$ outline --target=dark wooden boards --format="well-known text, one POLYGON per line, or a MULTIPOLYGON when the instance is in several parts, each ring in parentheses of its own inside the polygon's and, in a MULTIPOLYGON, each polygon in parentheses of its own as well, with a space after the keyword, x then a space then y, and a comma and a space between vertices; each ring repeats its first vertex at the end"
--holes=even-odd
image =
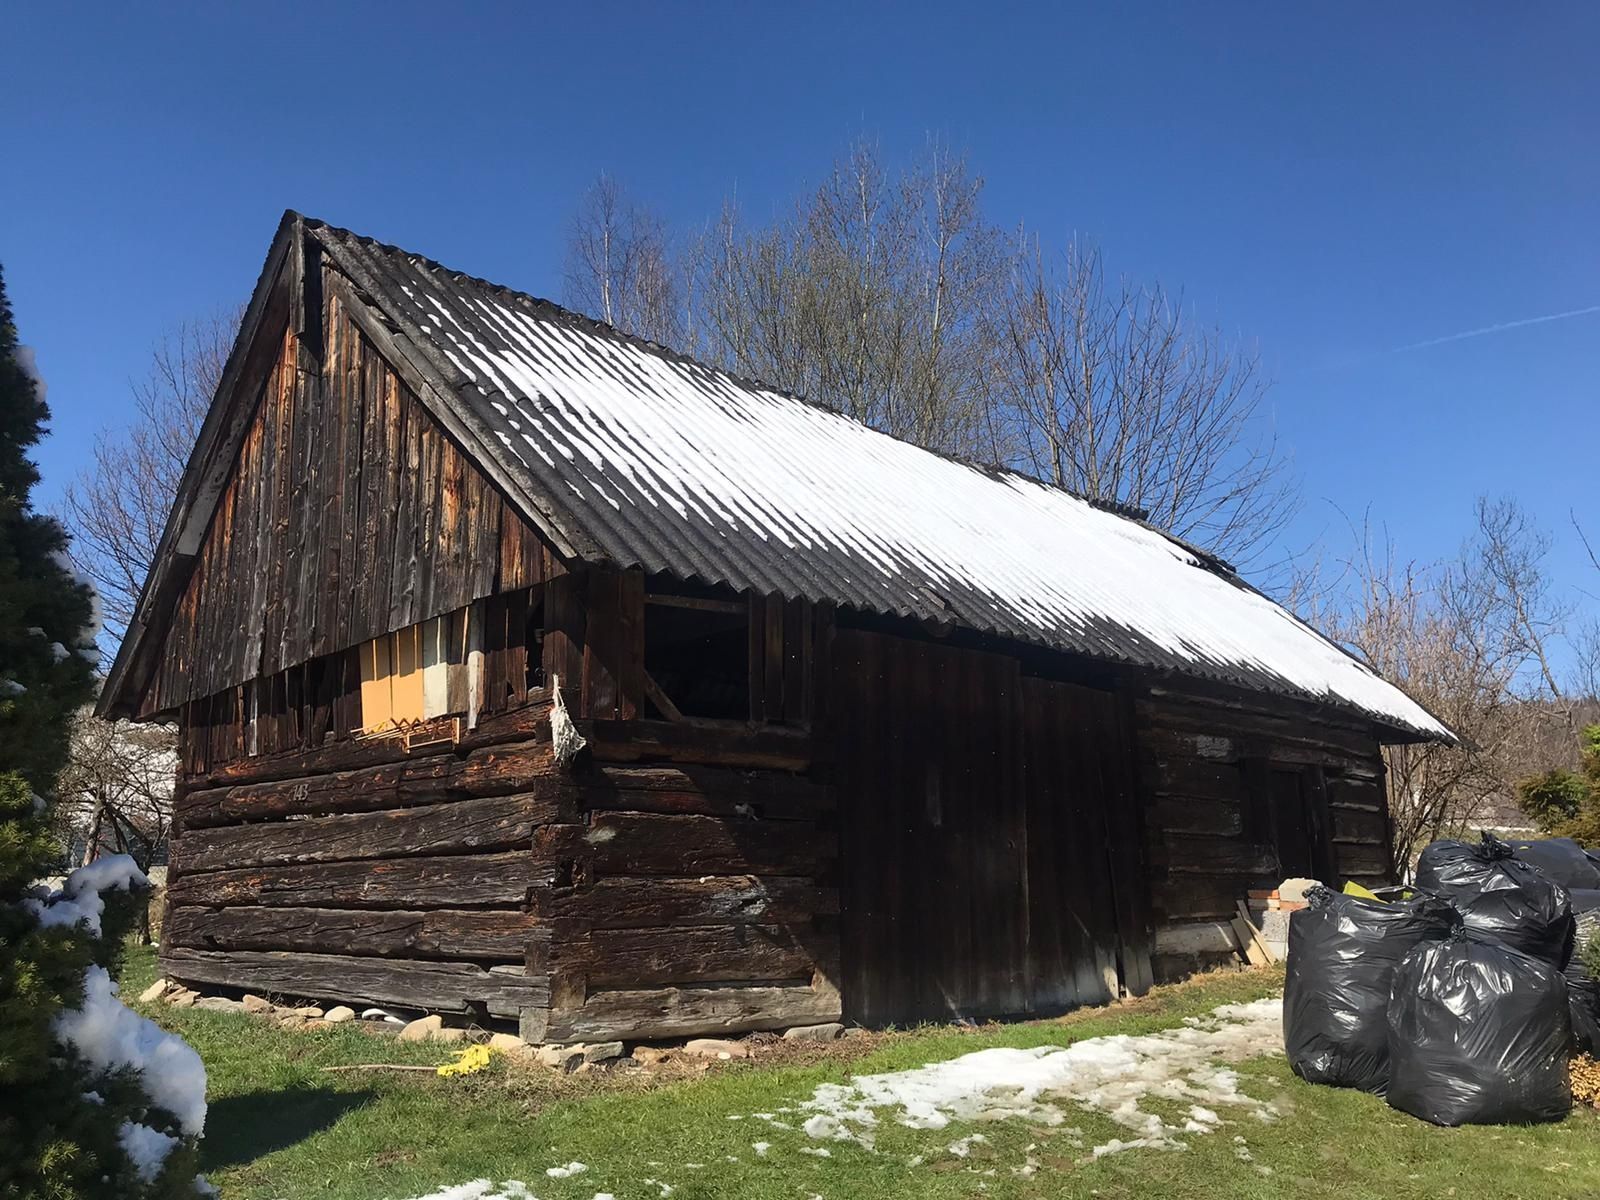
POLYGON ((162 712, 464 606, 500 591, 527 589, 555 572, 554 556, 430 415, 348 317, 336 288, 324 288, 326 346, 307 354, 293 328, 286 328, 233 468, 170 621, 160 662, 139 711, 162 712))
MULTIPOLYGON (((529 971, 550 978, 549 1012, 525 1017, 524 1033, 565 1040, 585 1036, 659 1036, 777 1027, 837 1019, 838 893, 828 882, 836 870, 837 838, 830 825, 835 804, 830 788, 810 778, 774 771, 660 763, 618 766, 600 760, 574 771, 580 817, 542 826, 534 836, 533 858, 552 867, 557 883, 531 892, 531 909, 546 937, 530 946, 529 971)), ((599 731, 609 723, 595 720, 585 726, 599 731)))
POLYGON ((1027 821, 1017 772, 1021 761, 1018 715, 1020 677, 1015 659, 857 630, 841 630, 835 635, 827 703, 834 743, 842 846, 842 994, 848 1016, 868 1024, 1025 1012, 1027 1008, 1027 821))
POLYGON ((383 957, 484 960, 522 965, 535 924, 530 914, 511 910, 355 910, 316 908, 240 907, 211 908, 174 905, 167 914, 162 931, 163 946, 213 950, 290 950, 383 957))
POLYGON ((1066 683, 1029 679, 1022 681, 1023 777, 1026 792, 1028 845, 1030 1009, 1041 1012, 1061 1011, 1075 1005, 1106 1003, 1118 995, 1118 936, 1112 868, 1105 753, 1099 708, 1115 704, 1115 697, 1066 683))
POLYGON ((620 1029, 637 1038, 666 1038, 777 1029, 839 1020, 840 994, 825 980, 815 980, 809 985, 763 985, 743 987, 694 986, 599 991, 578 1006, 554 1009, 534 1021, 524 1018, 523 1035, 530 1040, 581 1041, 612 1037, 620 1029))
POLYGON ((167 976, 191 983, 207 983, 291 997, 386 1005, 436 1012, 470 1014, 480 1009, 495 1017, 516 1020, 524 1010, 543 1007, 548 1001, 548 987, 542 978, 524 975, 520 969, 488 969, 478 964, 280 951, 213 951, 163 946, 159 964, 167 976))
POLYGON ((817 917, 836 917, 840 909, 837 889, 818 885, 810 878, 745 874, 689 878, 634 877, 626 876, 599 879, 586 889, 555 887, 537 889, 531 897, 535 914, 555 930, 672 929, 757 923, 804 926, 817 917))
POLYGON ((248 905, 382 909, 430 907, 488 907, 519 908, 527 902, 530 890, 554 883, 554 867, 536 862, 524 847, 513 851, 470 855, 422 856, 341 862, 182 872, 170 876, 166 895, 169 905, 248 905))
POLYGON ((170 867, 179 872, 256 865, 274 865, 492 851, 531 844, 536 828, 561 817, 566 810, 560 799, 524 792, 518 795, 457 801, 414 808, 192 830, 173 841, 170 867))
POLYGON ((1196 952, 1192 947, 1211 944, 1204 936, 1185 937, 1184 929, 1231 918, 1249 889, 1277 886, 1288 874, 1310 874, 1336 886, 1352 878, 1364 883, 1386 882, 1389 871, 1382 752, 1371 730, 1333 720, 1296 705, 1183 686, 1173 681, 1149 687, 1133 701, 1134 722, 1153 923, 1166 950, 1155 968, 1166 979, 1233 956, 1227 948, 1196 952))
POLYGON ((643 875, 794 874, 813 876, 832 867, 835 839, 807 823, 732 819, 695 815, 605 811, 593 813, 585 825, 548 824, 540 828, 533 839, 536 855, 557 861, 582 860, 594 873, 643 875))

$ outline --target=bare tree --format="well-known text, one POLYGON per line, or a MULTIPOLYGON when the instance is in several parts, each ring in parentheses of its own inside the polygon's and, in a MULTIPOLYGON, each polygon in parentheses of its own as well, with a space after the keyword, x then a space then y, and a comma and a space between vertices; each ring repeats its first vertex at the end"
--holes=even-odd
POLYGON ((684 329, 677 266, 668 241, 665 223, 653 212, 631 201, 613 178, 602 174, 585 195, 569 229, 564 299, 572 307, 596 316, 621 330, 668 345, 678 345, 684 329))
POLYGON ((125 629, 132 616, 181 477, 230 352, 242 310, 186 324, 156 348, 149 377, 132 388, 134 419, 127 428, 102 432, 95 440, 92 464, 66 489, 59 514, 72 533, 71 554, 77 569, 93 583, 100 596, 107 622, 116 633, 125 629))
POLYGON ((1356 552, 1344 560, 1334 586, 1303 589, 1306 616, 1443 720, 1461 738, 1458 746, 1424 743, 1388 747, 1385 752, 1394 838, 1391 850, 1396 871, 1404 873, 1417 850, 1433 838, 1460 832, 1480 819, 1487 809, 1514 796, 1516 781, 1570 756, 1572 707, 1552 667, 1555 641, 1562 636, 1564 608, 1553 600, 1543 560, 1548 541, 1515 503, 1478 501, 1474 532, 1451 561, 1425 565, 1400 560, 1386 537, 1375 537, 1369 524, 1360 531, 1356 552))
MULTIPOLYGON (((176 760, 173 729, 165 726, 103 721, 86 708, 74 717, 69 760, 59 779, 57 815, 62 824, 63 840, 72 847, 81 866, 106 853, 127 853, 146 871, 166 847, 173 819, 176 760)), ((149 940, 148 911, 141 920, 142 934, 149 940)))
POLYGON ((1251 562, 1281 528, 1295 507, 1296 490, 1287 461, 1261 419, 1267 384, 1254 351, 1231 343, 1217 330, 1196 325, 1184 316, 1181 297, 1124 280, 1108 282, 1100 253, 1075 243, 1055 257, 1024 239, 1013 260, 1000 337, 1006 357, 1006 401, 1024 460, 1036 475, 1083 494, 1144 509, 1155 524, 1230 559, 1251 562))
POLYGON ((898 177, 887 172, 875 147, 862 142, 835 164, 826 179, 787 216, 765 226, 750 227, 732 202, 692 250, 691 272, 700 351, 714 360, 928 448, 994 460, 996 442, 989 420, 997 375, 990 307, 998 298, 1004 278, 1003 238, 984 218, 980 202, 983 184, 963 159, 936 145, 898 177))
MULTIPOLYGON (((1081 493, 1142 508, 1159 525, 1241 563, 1252 562, 1294 508, 1295 483, 1266 423, 1264 381, 1255 354, 1186 319, 1179 299, 1159 289, 1108 283, 1098 254, 1072 247, 1064 255, 1046 255, 1036 239, 1010 239, 984 214, 983 183, 964 158, 934 143, 904 170, 890 171, 875 146, 860 142, 835 162, 821 184, 772 221, 751 221, 731 199, 704 232, 685 246, 682 272, 660 272, 681 282, 682 343, 713 362, 792 392, 919 445, 990 464, 1014 467, 1081 493)), ((575 302, 627 328, 648 324, 630 306, 639 261, 658 262, 668 241, 659 224, 603 178, 588 195, 569 242, 567 294, 575 302)))

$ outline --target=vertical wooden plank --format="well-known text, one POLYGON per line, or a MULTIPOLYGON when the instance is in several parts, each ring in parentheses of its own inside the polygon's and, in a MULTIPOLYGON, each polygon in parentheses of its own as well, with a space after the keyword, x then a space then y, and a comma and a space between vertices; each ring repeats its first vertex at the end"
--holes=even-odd
POLYGON ((630 720, 636 718, 643 693, 644 657, 644 576, 641 570, 634 569, 622 572, 618 586, 617 631, 619 640, 616 671, 619 692, 618 714, 621 719, 630 720))
POLYGON ((544 619, 544 667, 547 683, 559 679, 565 703, 575 710, 579 707, 581 694, 584 632, 586 622, 584 588, 587 574, 563 572, 552 576, 545 582, 544 619))
POLYGON ((387 385, 396 395, 399 452, 389 469, 396 478, 397 499, 392 544, 390 611, 388 615, 389 629, 399 629, 413 624, 417 618, 416 606, 419 565, 418 529, 420 494, 422 489, 421 462, 424 425, 419 411, 409 403, 399 389, 397 380, 391 374, 387 385))
POLYGON ((582 704, 584 714, 595 719, 630 719, 635 715, 642 690, 643 636, 643 576, 639 571, 591 570, 590 574, 583 665, 582 704))
POLYGON ((766 598, 764 609, 765 627, 765 651, 764 708, 767 721, 775 723, 784 720, 784 706, 785 688, 783 675, 785 663, 784 634, 785 621, 784 616, 785 605, 783 597, 776 592, 766 598))
POLYGON ((1153 985, 1149 883, 1144 854, 1143 804, 1139 786, 1131 697, 1125 691, 1108 695, 1101 703, 1100 716, 1108 784, 1108 832, 1110 843, 1111 878, 1118 934, 1118 964, 1121 986, 1133 995, 1143 994, 1153 985))
POLYGON ((748 615, 748 633, 749 720, 753 723, 761 724, 767 720, 766 701, 767 697, 766 676, 767 669, 766 654, 766 598, 751 590, 747 595, 748 615))
POLYGON ((483 641, 484 670, 483 675, 483 711, 490 713, 503 711, 506 703, 506 619, 504 594, 486 598, 483 603, 484 626, 483 641))
POLYGON ((527 636, 529 593, 526 589, 503 595, 505 618, 505 644, 503 672, 509 706, 519 706, 527 702, 528 691, 528 653, 527 636))
POLYGON ((371 347, 362 341, 361 382, 364 415, 361 471, 364 483, 361 503, 360 568, 362 589, 352 597, 352 636, 369 639, 387 631, 390 582, 386 533, 393 506, 387 466, 393 438, 385 392, 381 361, 371 347))
POLYGON ((791 602, 786 608, 785 641, 787 656, 785 667, 785 722, 807 728, 811 720, 811 699, 814 689, 813 660, 813 633, 814 621, 811 602, 803 597, 791 602))

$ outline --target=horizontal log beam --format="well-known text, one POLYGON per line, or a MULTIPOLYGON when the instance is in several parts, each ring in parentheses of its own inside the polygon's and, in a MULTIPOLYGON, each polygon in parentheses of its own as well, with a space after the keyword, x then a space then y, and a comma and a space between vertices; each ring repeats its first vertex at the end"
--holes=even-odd
POLYGON ((539 829, 534 836, 535 857, 552 862, 578 861, 590 868, 585 878, 594 879, 610 875, 703 875, 734 874, 819 876, 831 869, 836 853, 836 837, 803 823, 627 812, 594 813, 589 825, 550 825, 539 829))
POLYGON ((1160 927, 1155 930, 1154 953, 1165 955, 1194 955, 1231 953, 1237 950, 1238 942, 1229 922, 1201 921, 1160 927))
POLYGON ((1337 842, 1362 843, 1387 846, 1388 828, 1383 812, 1374 810, 1346 808, 1335 808, 1331 810, 1333 829, 1333 840, 1337 842))
POLYGON ((1147 826, 1173 833, 1188 833, 1230 837, 1241 834, 1243 826, 1242 807, 1234 802, 1168 796, 1160 798, 1152 805, 1147 826))
POLYGON ((1197 874, 1181 874, 1151 883, 1151 900, 1157 914, 1170 920, 1194 918, 1230 918, 1235 915, 1237 902, 1246 898, 1248 890, 1254 885, 1250 877, 1234 875, 1212 876, 1197 874))
POLYGON ((240 907, 210 908, 176 905, 169 907, 162 928, 162 942, 167 946, 212 950, 292 950, 350 955, 434 959, 478 959, 517 964, 525 962, 535 922, 531 914, 512 910, 371 911, 316 908, 240 907))
POLYGON ((1348 877, 1386 876, 1390 866, 1389 850, 1386 844, 1371 845, 1367 844, 1340 843, 1335 846, 1338 872, 1348 877))
POLYGON ((529 743, 481 749, 464 758, 443 754, 311 777, 188 791, 177 801, 176 810, 181 830, 299 816, 374 811, 438 803, 452 799, 536 791, 549 797, 576 796, 576 789, 556 763, 548 745, 529 743))
POLYGON ((839 993, 830 986, 775 986, 708 988, 699 987, 602 991, 590 995, 580 1007, 551 1010, 541 1032, 544 1039, 565 1042, 619 1037, 648 1039, 776 1029, 840 1020, 839 993))
POLYGON ((656 759, 685 763, 796 771, 805 771, 812 765, 817 749, 809 732, 770 727, 757 727, 734 722, 678 722, 638 719, 580 722, 580 730, 588 740, 590 753, 596 762, 624 763, 656 759))
POLYGON ((538 862, 527 848, 505 853, 419 857, 175 873, 170 879, 166 894, 173 905, 260 905, 277 907, 416 908, 510 907, 525 904, 531 890, 546 888, 554 882, 554 865, 538 862))
POLYGON ((1272 875, 1278 872, 1277 854, 1273 846, 1239 841, 1229 838, 1170 834, 1151 850, 1151 865, 1166 868, 1171 873, 1194 872, 1210 874, 1236 874, 1248 876, 1272 875))
POLYGON ((397 1006, 408 1009, 467 1014, 482 1006, 493 1016, 515 1019, 525 1010, 546 1007, 550 994, 546 979, 501 969, 489 969, 473 964, 288 952, 212 951, 163 946, 159 964, 165 976, 187 984, 211 984, 288 997, 397 1006))
POLYGON ((706 926, 745 922, 790 924, 840 913, 838 889, 817 886, 808 878, 734 875, 684 879, 662 878, 605 878, 584 889, 575 887, 539 889, 532 894, 532 907, 539 919, 558 928, 616 929, 706 926))
POLYGON ((535 828, 568 814, 566 802, 533 794, 453 801, 424 807, 187 831, 172 842, 171 867, 176 872, 240 867, 489 851, 530 845, 535 828))
POLYGON ((687 929, 620 929, 578 934, 554 928, 543 956, 530 960, 530 966, 553 978, 582 979, 586 989, 717 982, 745 983, 778 980, 810 980, 815 972, 837 973, 838 935, 819 933, 806 922, 792 926, 747 924, 687 929))
POLYGON ((834 806, 832 789, 804 777, 775 772, 750 772, 695 765, 677 766, 604 766, 578 777, 586 805, 594 809, 753 817, 761 819, 812 820, 834 806))
POLYGON ((332 742, 316 749, 236 759, 185 779, 187 787, 210 788, 314 776, 408 760, 416 756, 408 747, 412 744, 424 747, 418 754, 434 755, 440 752, 439 740, 455 739, 453 749, 459 754, 509 742, 549 742, 549 699, 541 692, 531 693, 527 706, 480 718, 477 728, 466 732, 457 723, 460 718, 440 718, 415 727, 409 740, 400 736, 365 737, 332 742))

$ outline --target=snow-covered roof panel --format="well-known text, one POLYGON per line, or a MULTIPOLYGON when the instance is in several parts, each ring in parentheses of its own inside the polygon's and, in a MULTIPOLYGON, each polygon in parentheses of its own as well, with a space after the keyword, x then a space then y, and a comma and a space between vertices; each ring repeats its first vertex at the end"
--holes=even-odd
POLYGON ((447 270, 423 258, 316 224, 315 235, 454 396, 504 475, 525 489, 528 509, 549 515, 586 557, 771 594, 825 600, 867 611, 936 620, 1102 659, 1173 670, 1346 708, 1423 737, 1451 737, 1419 704, 1213 561, 1140 522, 1019 474, 976 467, 912 446, 798 398, 746 381, 528 296, 447 270))

